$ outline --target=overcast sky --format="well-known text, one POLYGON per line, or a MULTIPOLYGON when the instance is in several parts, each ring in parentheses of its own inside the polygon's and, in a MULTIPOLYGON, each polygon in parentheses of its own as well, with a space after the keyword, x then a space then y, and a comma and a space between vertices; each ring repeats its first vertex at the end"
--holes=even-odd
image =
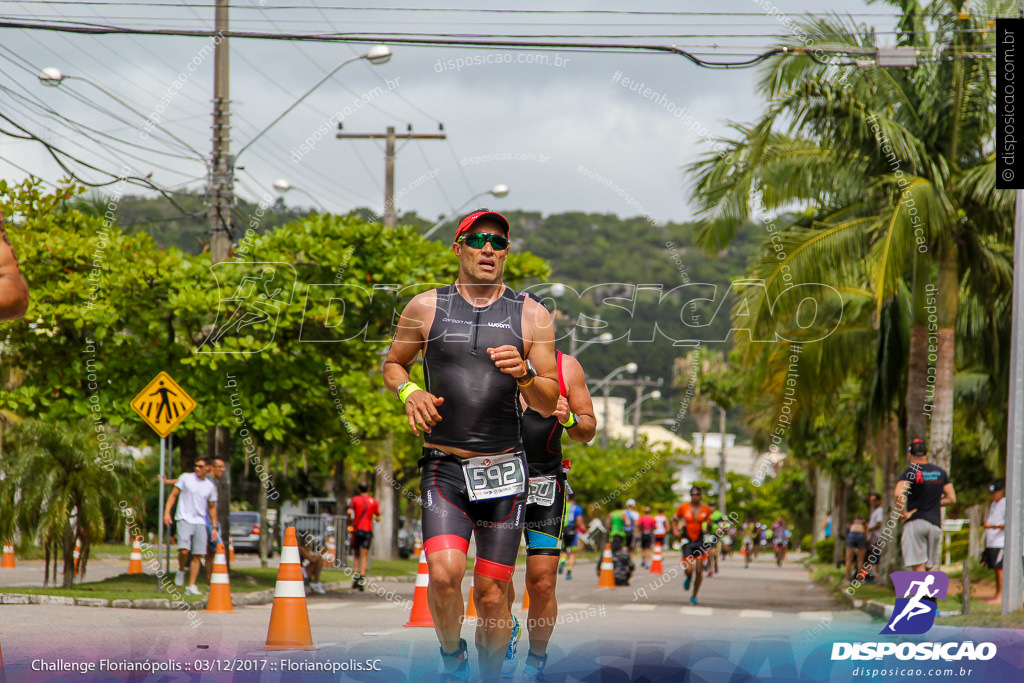
MULTIPOLYGON (((709 147, 701 138, 724 133, 726 120, 750 121, 763 105, 754 90, 758 70, 703 70, 680 56, 412 47, 392 44, 393 59, 377 67, 360 60, 346 66, 240 156, 237 193, 253 200, 270 191, 275 178, 284 178, 296 187, 285 199, 291 205, 318 205, 342 214, 359 205, 381 210, 384 166, 381 141, 334 139, 338 120, 350 133, 383 133, 386 126, 433 134, 442 122, 449 139, 402 144, 396 163, 397 206, 433 219, 450 211, 499 182, 512 188, 506 199, 479 198, 471 206, 556 212, 575 210, 680 221, 694 216, 682 168, 709 147)), ((0 28, 0 112, 74 156, 116 173, 124 165, 166 187, 203 187, 204 163, 180 144, 156 145, 169 131, 203 155, 209 155, 213 57, 209 38, 90 36, 0 28), (145 129, 145 120, 85 80, 67 80, 58 88, 44 88, 33 74, 43 67, 55 67, 99 84, 143 114, 159 117, 159 125, 145 129), (40 110, 42 106, 120 140, 99 137, 102 147, 40 110), (126 142, 159 148, 191 159, 163 156, 128 146, 126 142), (120 121, 87 105, 82 99, 120 117, 120 121)), ((567 34, 592 37, 593 42, 677 45, 721 61, 740 60, 770 47, 773 35, 787 32, 786 20, 808 12, 845 11, 884 29, 893 25, 888 7, 847 0, 829 3, 775 0, 782 17, 767 15, 768 0, 726 0, 716 3, 645 2, 631 10, 681 12, 684 7, 720 15, 436 12, 436 8, 491 8, 486 2, 436 0, 415 11, 345 10, 329 0, 241 0, 232 8, 231 29, 271 32, 312 32, 530 35, 567 34)), ((338 64, 369 46, 233 39, 231 48, 232 149, 236 151, 338 64)), ((43 21, 76 21, 138 27, 213 28, 213 1, 184 0, 193 6, 161 6, 156 2, 103 5, 3 3, 0 16, 43 21)), ((0 177, 17 180, 28 170, 52 182, 63 174, 39 143, 0 137, 0 177)), ((549 2, 530 5, 539 9, 621 10, 628 6, 611 2, 549 2)), ((108 179, 69 161, 86 179, 108 179)), ((412 1, 385 6, 414 8, 412 1)))

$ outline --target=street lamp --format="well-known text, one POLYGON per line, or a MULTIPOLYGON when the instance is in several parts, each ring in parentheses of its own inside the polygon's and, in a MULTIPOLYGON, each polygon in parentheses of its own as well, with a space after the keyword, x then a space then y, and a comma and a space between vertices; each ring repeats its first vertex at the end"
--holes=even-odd
POLYGON ((656 400, 661 398, 661 392, 657 389, 646 394, 641 395, 643 388, 643 384, 636 384, 637 399, 624 409, 624 415, 629 413, 632 408, 633 412, 633 444, 637 444, 639 425, 640 427, 641 407, 643 401, 649 398, 656 400))
POLYGON ((611 386, 610 382, 616 377, 624 372, 631 374, 637 373, 638 365, 634 362, 630 362, 617 368, 595 384, 591 389, 591 393, 595 392, 599 389, 603 388, 604 403, 604 416, 601 447, 606 449, 608 441, 609 409, 609 403, 611 386))
MULTIPOLYGON (((155 126, 159 125, 150 116, 142 112, 98 83, 83 76, 68 74, 55 67, 45 67, 36 75, 41 84, 48 87, 58 87, 67 79, 79 80, 87 83, 117 102, 136 115, 155 126)), ((206 157, 200 152, 165 128, 161 127, 164 133, 193 153, 197 155, 199 159, 205 161, 206 157)))
POLYGON ((336 67, 308 90, 283 112, 240 149, 234 156, 234 161, 237 162, 238 157, 249 147, 280 120, 290 112, 315 90, 332 77, 344 66, 355 61, 365 59, 372 64, 376 65, 386 63, 391 57, 392 53, 386 45, 381 44, 374 46, 364 54, 352 57, 344 61, 336 67))
POLYGON ((440 227, 457 214, 466 206, 476 199, 485 195, 490 194, 497 198, 502 198, 508 195, 509 191, 509 186, 502 184, 497 184, 490 189, 479 193, 473 196, 468 199, 451 213, 443 218, 429 229, 423 236, 424 238, 428 237, 440 227))
POLYGON ((576 347, 575 326, 570 339, 570 355, 576 357, 589 346, 595 343, 606 344, 612 342, 613 336, 610 332, 605 332, 595 337, 585 340, 580 346, 576 347))
POLYGON ((279 177, 273 184, 274 189, 282 195, 292 190, 302 193, 309 197, 317 206, 321 211, 326 213, 326 210, 312 194, 301 188, 293 185, 287 180, 279 177))

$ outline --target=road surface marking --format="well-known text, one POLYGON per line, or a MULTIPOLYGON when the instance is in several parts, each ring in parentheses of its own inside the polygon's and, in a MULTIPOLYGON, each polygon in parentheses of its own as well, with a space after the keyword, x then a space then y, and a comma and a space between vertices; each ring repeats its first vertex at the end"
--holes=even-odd
POLYGON ((797 616, 800 619, 813 621, 830 620, 834 617, 832 611, 806 611, 804 612, 799 612, 797 616))
POLYGON ((685 606, 680 608, 680 614, 692 616, 712 616, 713 612, 712 608, 695 606, 685 606))
POLYGON ((763 610, 746 609, 740 611, 738 615, 741 618, 770 618, 774 615, 771 611, 763 610))

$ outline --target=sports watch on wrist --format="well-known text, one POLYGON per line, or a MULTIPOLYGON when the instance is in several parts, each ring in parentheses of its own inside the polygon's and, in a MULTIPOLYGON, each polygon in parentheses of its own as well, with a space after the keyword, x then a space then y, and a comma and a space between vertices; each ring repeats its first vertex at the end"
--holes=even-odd
POLYGON ((524 365, 525 363, 526 372, 523 376, 515 378, 517 383, 521 385, 530 384, 537 375, 535 368, 530 360, 525 360, 524 365))

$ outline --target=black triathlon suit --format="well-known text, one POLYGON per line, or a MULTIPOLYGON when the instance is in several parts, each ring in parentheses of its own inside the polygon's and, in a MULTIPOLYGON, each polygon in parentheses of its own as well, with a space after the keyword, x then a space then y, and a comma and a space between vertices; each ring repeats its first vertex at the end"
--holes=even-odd
MULTIPOLYGON (((527 555, 559 556, 562 549, 562 535, 566 498, 566 478, 562 465, 561 435, 565 430, 554 415, 545 418, 528 406, 522 417, 522 436, 529 470, 530 484, 524 527, 527 541, 527 555)), ((562 352, 557 352, 557 361, 560 396, 567 396, 562 374, 562 352)))
POLYGON ((507 287, 498 299, 484 308, 476 308, 464 299, 453 284, 438 290, 435 312, 424 353, 424 370, 427 391, 446 400, 437 409, 441 419, 426 437, 432 445, 455 447, 493 455, 464 458, 425 446, 419 463, 423 504, 422 529, 426 554, 450 548, 467 552, 471 535, 476 532, 477 555, 475 573, 504 581, 511 580, 520 543, 526 494, 525 458, 521 446, 519 392, 515 379, 496 368, 486 349, 512 344, 523 355, 522 318, 523 300, 507 287), (467 479, 504 491, 501 496, 471 500, 467 479))

